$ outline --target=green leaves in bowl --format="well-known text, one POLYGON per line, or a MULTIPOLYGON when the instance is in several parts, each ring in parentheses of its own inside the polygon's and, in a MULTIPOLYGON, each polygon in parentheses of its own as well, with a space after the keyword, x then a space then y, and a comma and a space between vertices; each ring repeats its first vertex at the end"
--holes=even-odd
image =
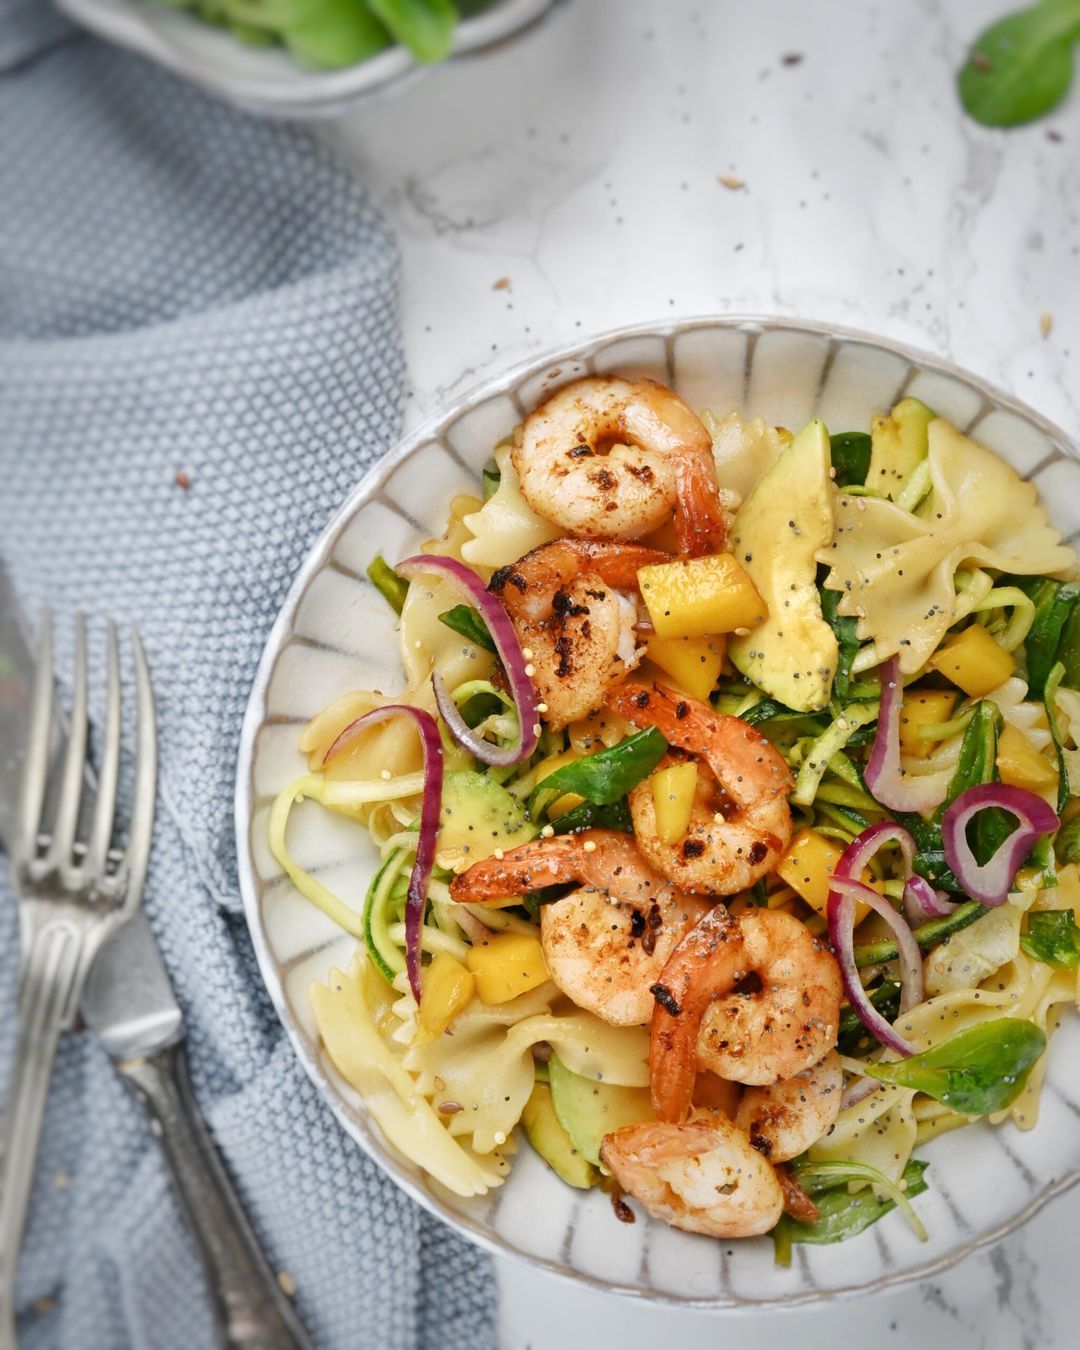
POLYGON ((863 1071, 878 1080, 923 1092, 963 1115, 985 1115, 1004 1109, 1020 1094, 1031 1068, 1046 1049, 1046 1036, 1040 1028, 1025 1020, 1001 1018, 975 1024, 922 1053, 898 1061, 866 1064, 863 1071))
POLYGON ((990 127, 1008 127, 1030 122, 1053 110, 1065 98, 1073 78, 1073 46, 1080 37, 1080 0, 1042 0, 1036 5, 1009 15, 990 26, 976 40, 958 77, 959 96, 967 112, 977 121, 990 127))

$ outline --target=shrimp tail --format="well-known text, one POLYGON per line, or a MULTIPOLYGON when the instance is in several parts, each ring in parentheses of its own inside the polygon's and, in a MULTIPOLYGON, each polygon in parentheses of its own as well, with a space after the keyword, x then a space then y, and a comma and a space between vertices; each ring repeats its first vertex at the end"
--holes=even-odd
POLYGON ((780 1164, 774 1168, 784 1198, 784 1212, 797 1221, 804 1223, 815 1223, 821 1218, 820 1210, 808 1194, 795 1179, 787 1166, 780 1164))
POLYGON ((463 903, 488 903, 554 885, 569 883, 578 879, 579 869, 578 859, 579 847, 574 836, 566 835, 528 842, 497 856, 482 859, 452 879, 449 887, 452 900, 463 903))
POLYGON ((742 949, 740 929, 723 904, 716 905, 688 932, 673 952, 652 990, 656 1002, 652 1018, 650 1045, 650 1083, 653 1106, 659 1118, 674 1124, 683 1122, 691 1110, 697 1072, 696 1044, 698 1027, 710 999, 730 988, 732 960, 737 962, 742 949))
POLYGON ((679 457, 675 468, 677 504, 674 525, 680 555, 693 557, 725 551, 727 543, 727 525, 720 499, 712 457, 709 451, 709 463, 700 455, 686 455, 679 457))
POLYGON ((670 561, 671 555, 660 550, 639 544, 580 539, 568 541, 577 554, 580 568, 595 572, 607 585, 621 589, 629 590, 638 588, 638 570, 643 567, 670 561))

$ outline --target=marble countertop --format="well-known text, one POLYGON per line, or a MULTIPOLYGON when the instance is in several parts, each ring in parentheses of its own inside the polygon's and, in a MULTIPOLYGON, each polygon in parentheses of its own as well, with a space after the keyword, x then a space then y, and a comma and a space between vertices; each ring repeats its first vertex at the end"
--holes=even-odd
MULTIPOLYGON (((871 330, 949 357, 1024 399, 1072 433, 1080 434, 1080 408, 1072 381, 1080 337, 1080 90, 1052 118, 1008 133, 986 131, 963 118, 952 78, 969 41, 1010 0, 909 0, 904 4, 784 0, 565 0, 525 39, 436 71, 400 95, 357 110, 325 133, 342 146, 390 216, 403 250, 403 323, 412 381, 409 418, 414 424, 492 373, 536 353, 624 323, 714 312, 794 315, 871 330)), ((995 1349, 1075 1345, 1077 1191, 1056 1202, 1021 1231, 927 1284, 817 1310, 738 1317, 650 1307, 587 1292, 500 1262, 501 1333, 504 1350, 564 1350, 596 1340, 638 1350, 668 1338, 688 1350, 733 1336, 743 1350, 772 1345, 780 1329, 806 1350, 849 1343, 995 1349)))

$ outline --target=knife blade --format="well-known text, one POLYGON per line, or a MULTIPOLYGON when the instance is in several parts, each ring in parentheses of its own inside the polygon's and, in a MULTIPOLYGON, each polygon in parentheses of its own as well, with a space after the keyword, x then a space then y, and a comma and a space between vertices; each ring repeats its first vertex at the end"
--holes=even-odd
POLYGON ((9 851, 17 827, 18 791, 23 760, 25 731, 30 715, 30 692, 34 663, 20 612, 17 608, 4 567, 0 561, 0 848, 9 851))
MULTIPOLYGON (((273 1275, 201 1117, 191 1088, 183 1046, 183 1018, 148 920, 140 907, 97 956, 83 990, 80 1011, 126 1083, 146 1109, 203 1260, 213 1299, 219 1345, 227 1350, 313 1350, 306 1331, 273 1275)), ((34 664, 25 621, 0 558, 0 849, 9 850, 16 824, 24 738, 34 664)), ((87 767, 88 787, 93 788, 93 776, 87 767)), ((58 752, 63 738, 58 735, 54 753, 58 752)))

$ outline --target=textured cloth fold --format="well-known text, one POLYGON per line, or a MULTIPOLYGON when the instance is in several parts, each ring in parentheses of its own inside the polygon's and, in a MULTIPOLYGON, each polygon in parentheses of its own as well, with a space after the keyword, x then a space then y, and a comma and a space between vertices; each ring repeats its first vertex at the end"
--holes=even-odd
MULTIPOLYGON (((263 990, 239 905, 231 811, 239 728, 259 653, 292 576, 332 509, 399 431, 405 378, 397 322, 397 253, 379 214, 345 171, 310 136, 245 119, 148 64, 78 38, 0 75, 0 549, 30 617, 53 605, 61 669, 70 650, 73 609, 138 623, 150 658, 158 703, 161 792, 145 904, 186 1015, 193 1080, 204 1113, 273 1265, 296 1280, 298 1306, 319 1348, 483 1347, 492 1343, 493 1285, 488 1260, 412 1204, 341 1130, 300 1069, 263 990)), ((213 1344, 202 1276, 144 1120, 89 1034, 64 1036, 53 1081, 18 1284, 21 1342, 31 1350, 197 1350, 213 1344)), ((0 1071, 11 1071, 17 924, 5 878, 0 893, 0 1071)))

